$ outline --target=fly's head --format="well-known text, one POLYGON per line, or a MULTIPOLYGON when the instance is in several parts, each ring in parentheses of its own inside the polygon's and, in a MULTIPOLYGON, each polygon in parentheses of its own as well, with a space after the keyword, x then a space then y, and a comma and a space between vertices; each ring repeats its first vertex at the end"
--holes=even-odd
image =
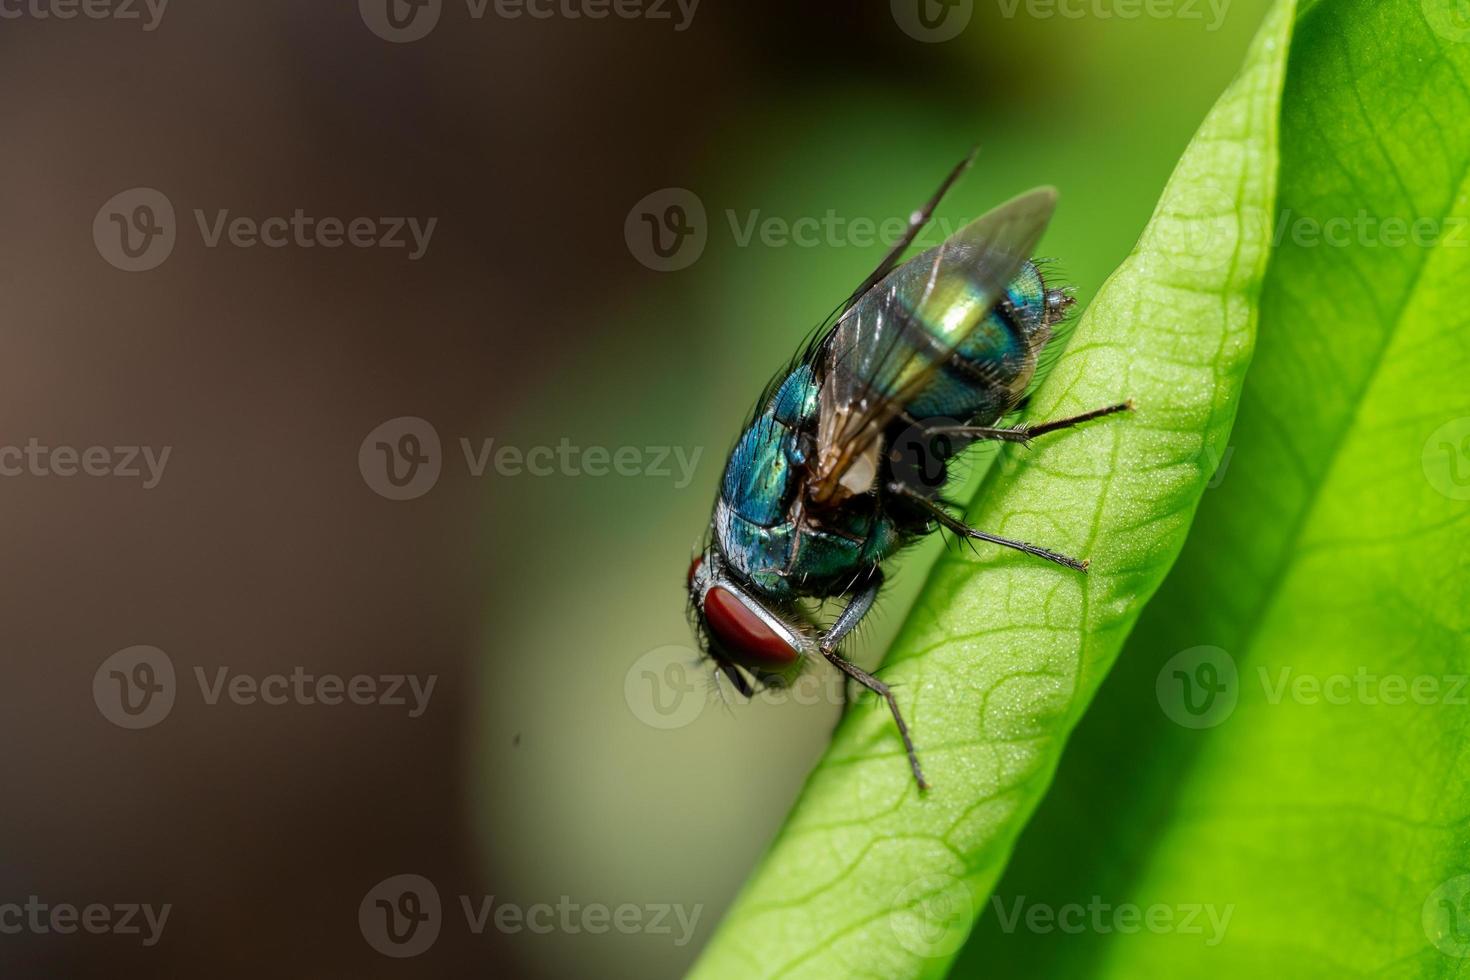
POLYGON ((750 697, 754 693, 742 670, 756 677, 765 686, 784 687, 800 672, 804 656, 814 645, 800 623, 795 623, 762 599, 752 590, 734 579, 719 552, 713 546, 694 558, 689 568, 687 580, 692 618, 703 649, 743 696, 750 697))

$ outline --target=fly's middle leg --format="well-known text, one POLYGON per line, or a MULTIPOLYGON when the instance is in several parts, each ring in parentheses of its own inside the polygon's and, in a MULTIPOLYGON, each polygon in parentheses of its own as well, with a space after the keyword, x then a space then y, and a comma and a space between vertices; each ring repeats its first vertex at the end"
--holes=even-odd
POLYGON ((1087 560, 1075 558, 1025 542, 988 533, 972 527, 950 514, 942 507, 920 493, 898 482, 888 485, 888 492, 910 502, 928 515, 937 523, 956 534, 969 539, 979 540, 1009 548, 1085 573, 1089 564, 1087 560))

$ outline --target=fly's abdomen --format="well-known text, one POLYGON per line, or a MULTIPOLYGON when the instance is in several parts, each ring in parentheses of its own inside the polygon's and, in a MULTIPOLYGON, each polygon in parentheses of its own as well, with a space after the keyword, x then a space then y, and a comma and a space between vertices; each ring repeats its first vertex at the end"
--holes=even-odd
MULTIPOLYGON (((943 418, 977 424, 987 424, 1003 416, 1021 396, 1034 373, 1037 356, 1049 338, 1053 307, 1066 303, 1060 293, 1048 290, 1036 265, 1028 261, 1007 287, 1006 294, 984 316, 917 393, 906 400, 905 412, 916 420, 943 418)), ((937 303, 932 295, 915 322, 930 334, 941 350, 946 350, 947 318, 963 316, 979 291, 978 285, 963 280, 954 284, 949 303, 937 303)))

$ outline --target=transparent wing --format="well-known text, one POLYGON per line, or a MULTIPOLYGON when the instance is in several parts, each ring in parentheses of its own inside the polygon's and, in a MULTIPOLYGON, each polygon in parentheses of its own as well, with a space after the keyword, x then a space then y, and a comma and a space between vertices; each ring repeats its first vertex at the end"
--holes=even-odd
POLYGON ((876 474, 879 437, 889 422, 911 401, 992 309, 1025 261, 1030 258, 1056 205, 1056 190, 1044 186, 1022 194, 971 222, 942 244, 911 259, 866 292, 838 322, 814 352, 821 377, 816 475, 811 494, 817 502, 834 501, 867 490, 876 474))

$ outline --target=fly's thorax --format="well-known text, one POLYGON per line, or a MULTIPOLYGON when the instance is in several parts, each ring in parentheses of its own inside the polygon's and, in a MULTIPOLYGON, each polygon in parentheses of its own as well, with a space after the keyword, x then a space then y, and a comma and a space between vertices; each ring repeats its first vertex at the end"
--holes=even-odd
POLYGON ((810 368, 804 364, 797 366, 773 389, 738 440, 726 463, 712 524, 717 541, 730 566, 744 580, 776 596, 789 590, 781 573, 788 565, 795 546, 796 528, 793 515, 814 448, 812 435, 817 409, 817 383, 810 368))
POLYGON ((723 497, 717 502, 713 522, 714 536, 733 574, 765 594, 777 597, 790 596, 796 583, 785 574, 795 549, 798 528, 794 520, 785 519, 770 526, 762 526, 737 513, 723 497))
POLYGON ((818 409, 818 384, 809 366, 802 364, 794 368, 775 389, 739 439, 727 460, 721 483, 721 497, 736 514, 760 526, 771 527, 783 519, 795 493, 797 483, 809 465, 813 444, 811 434, 818 409))
POLYGON ((863 569, 875 565, 898 547, 896 534, 869 494, 879 472, 882 443, 878 436, 844 473, 852 484, 841 498, 824 502, 807 499, 821 436, 818 418, 827 419, 821 397, 825 390, 810 365, 799 364, 781 381, 738 441, 726 465, 712 523, 715 540, 732 575, 757 595, 773 601, 834 594, 863 569))
POLYGON ((878 506, 878 496, 866 495, 820 510, 805 504, 793 508, 787 519, 771 527, 760 527, 736 514, 724 500, 717 502, 712 529, 729 575, 762 599, 776 604, 807 597, 823 598, 843 593, 854 579, 883 562, 907 542, 895 518, 878 506))

